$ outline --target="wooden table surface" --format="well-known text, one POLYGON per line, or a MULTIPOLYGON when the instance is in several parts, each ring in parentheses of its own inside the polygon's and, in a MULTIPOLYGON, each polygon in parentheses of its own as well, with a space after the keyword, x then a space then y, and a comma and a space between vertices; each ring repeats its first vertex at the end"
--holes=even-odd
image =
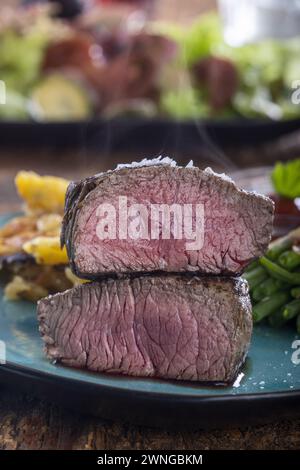
MULTIPOLYGON (((70 411, 58 405, 46 403, 42 397, 29 396, 0 385, 0 449, 163 449, 300 449, 300 419, 276 422, 276 415, 272 424, 248 427, 246 422, 243 429, 234 429, 192 432, 171 432, 140 427, 127 424, 106 422, 98 418, 82 415, 80 410, 70 411)), ((62 175, 68 178, 78 178, 113 167, 117 162, 132 160, 132 156, 118 155, 113 156, 96 154, 90 155, 79 152, 45 151, 2 151, 0 153, 0 213, 20 209, 20 202, 14 188, 13 181, 16 172, 20 169, 34 170, 43 173, 62 175)))

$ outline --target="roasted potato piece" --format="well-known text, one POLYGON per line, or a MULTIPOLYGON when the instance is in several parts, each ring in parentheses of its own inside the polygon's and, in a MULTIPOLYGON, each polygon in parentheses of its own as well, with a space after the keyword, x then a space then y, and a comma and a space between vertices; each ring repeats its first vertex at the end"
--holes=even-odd
POLYGON ((7 284, 4 290, 4 295, 7 300, 16 300, 23 299, 31 301, 36 301, 43 297, 48 296, 48 291, 43 287, 39 285, 29 281, 24 280, 21 276, 15 276, 12 281, 7 284))
POLYGON ((13 245, 11 246, 5 242, 7 241, 5 240, 0 239, 0 256, 7 256, 12 255, 20 251, 14 246, 13 245))
POLYGON ((23 246, 23 250, 27 253, 33 256, 38 264, 54 265, 67 264, 69 262, 67 254, 65 247, 61 248, 60 243, 60 239, 58 236, 54 237, 39 236, 27 242, 23 246))
POLYGON ((36 233, 20 233, 22 234, 17 234, 14 236, 4 239, 0 241, 0 256, 18 253, 23 250, 22 249, 24 243, 36 236, 36 233))
POLYGON ((41 176, 34 172, 21 171, 16 174, 15 183, 20 196, 25 200, 27 210, 30 214, 55 213, 62 214, 64 209, 64 205, 66 190, 69 183, 68 181, 62 178, 51 176, 41 176))
POLYGON ((60 234, 62 222, 62 216, 58 214, 44 214, 38 218, 37 223, 38 232, 44 235, 51 236, 59 236, 60 234))
POLYGON ((31 216, 19 216, 21 217, 16 217, 8 221, 4 226, 0 228, 0 238, 7 238, 23 232, 33 232, 37 229, 36 222, 36 218, 31 216))
POLYGON ((5 256, 17 253, 21 251, 24 243, 37 235, 36 218, 28 216, 15 217, 15 218, 11 220, 0 229, 0 256, 5 256))
POLYGON ((84 279, 82 279, 78 277, 71 271, 70 267, 66 267, 65 270, 65 275, 67 279, 71 282, 73 286, 75 286, 91 281, 84 279))
POLYGON ((22 247, 25 242, 31 239, 37 235, 36 219, 31 217, 16 217, 10 221, 3 227, 0 230, 0 256, 10 255, 22 251, 22 247))
POLYGON ((62 216, 58 214, 44 214, 38 217, 31 216, 17 217, 8 222, 4 227, 0 229, 0 256, 6 256, 22 252, 24 243, 40 235, 52 237, 58 237, 60 233, 62 221, 62 216))
POLYGON ((25 253, 20 253, 0 259, 0 280, 5 283, 9 283, 9 285, 6 297, 10 299, 22 298, 29 300, 35 300, 49 294, 65 291, 73 286, 73 282, 67 278, 65 271, 66 265, 51 266, 37 264, 32 256, 25 253))

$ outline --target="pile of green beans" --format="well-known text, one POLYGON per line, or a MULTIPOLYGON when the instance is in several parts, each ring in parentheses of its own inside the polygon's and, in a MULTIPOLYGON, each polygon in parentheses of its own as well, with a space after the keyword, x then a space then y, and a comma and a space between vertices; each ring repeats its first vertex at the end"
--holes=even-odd
POLYGON ((248 281, 253 308, 253 320, 255 324, 265 319, 274 327, 280 327, 289 322, 294 322, 300 335, 300 248, 294 245, 294 239, 288 236, 277 241, 270 247, 265 256, 254 262, 249 266, 243 276, 248 281))

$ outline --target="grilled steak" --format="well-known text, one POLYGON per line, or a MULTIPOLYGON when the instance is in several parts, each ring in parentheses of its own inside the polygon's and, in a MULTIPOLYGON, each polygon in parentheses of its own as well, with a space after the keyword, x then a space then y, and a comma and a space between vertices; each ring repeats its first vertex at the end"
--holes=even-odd
POLYGON ((66 245, 72 268, 78 276, 93 279, 107 274, 140 272, 183 272, 188 271, 212 274, 233 275, 240 274, 251 261, 263 254, 270 240, 273 216, 273 203, 269 198, 238 189, 232 181, 214 173, 209 169, 203 171, 196 167, 179 167, 172 164, 148 164, 144 161, 141 166, 119 168, 70 185, 68 189, 62 235, 62 243, 66 245), (168 207, 192 207, 191 219, 193 227, 197 222, 194 207, 203 207, 203 244, 196 249, 191 249, 187 241, 193 239, 184 232, 175 237, 175 223, 171 212, 171 238, 163 237, 162 218, 158 227, 159 235, 155 240, 151 235, 140 239, 121 236, 117 228, 113 239, 98 238, 97 227, 101 220, 98 209, 107 203, 118 211, 120 196, 126 200, 126 208, 139 204, 147 209, 150 218, 146 219, 149 234, 153 223, 151 207, 164 205, 168 207))
POLYGON ((103 280, 99 282, 86 283, 65 292, 46 298, 38 302, 38 315, 41 333, 44 340, 46 353, 49 358, 70 366, 89 369, 93 371, 126 374, 133 376, 139 376, 198 381, 231 382, 236 376, 248 350, 252 328, 251 306, 246 282, 238 278, 199 277, 197 276, 169 274, 103 280))

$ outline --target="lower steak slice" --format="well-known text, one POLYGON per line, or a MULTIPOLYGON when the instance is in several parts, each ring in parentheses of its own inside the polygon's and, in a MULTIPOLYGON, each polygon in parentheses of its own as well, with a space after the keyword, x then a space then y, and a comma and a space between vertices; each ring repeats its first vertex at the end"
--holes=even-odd
POLYGON ((98 282, 86 283, 65 292, 42 299, 38 304, 38 315, 41 334, 45 343, 45 350, 48 358, 69 366, 88 369, 92 371, 114 373, 136 376, 197 381, 230 383, 234 380, 246 356, 251 337, 252 327, 251 307, 247 283, 239 278, 202 277, 182 275, 146 275, 134 278, 108 279, 98 282))

